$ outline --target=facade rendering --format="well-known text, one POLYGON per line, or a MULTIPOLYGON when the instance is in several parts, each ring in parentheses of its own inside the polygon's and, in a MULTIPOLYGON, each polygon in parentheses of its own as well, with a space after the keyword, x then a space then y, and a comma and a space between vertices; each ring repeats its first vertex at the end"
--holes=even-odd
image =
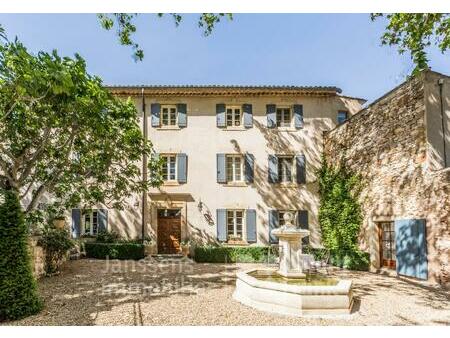
POLYGON ((147 87, 110 87, 116 96, 133 98, 142 120, 146 109, 148 138, 164 164, 163 169, 164 183, 158 188, 149 190, 143 212, 141 195, 130 200, 125 210, 94 209, 87 212, 77 209, 72 210, 72 227, 75 236, 95 233, 102 228, 115 231, 127 238, 141 238, 144 219, 144 234, 157 242, 158 252, 164 254, 178 253, 181 242, 189 240, 199 244, 219 242, 235 245, 265 245, 275 242, 269 235, 271 229, 282 224, 284 211, 295 212, 297 225, 311 230, 309 241, 316 246, 320 244, 320 231, 317 217, 319 201, 315 173, 320 166, 324 133, 360 110, 364 100, 340 95, 340 89, 333 87, 294 87, 192 86, 151 86, 147 87))

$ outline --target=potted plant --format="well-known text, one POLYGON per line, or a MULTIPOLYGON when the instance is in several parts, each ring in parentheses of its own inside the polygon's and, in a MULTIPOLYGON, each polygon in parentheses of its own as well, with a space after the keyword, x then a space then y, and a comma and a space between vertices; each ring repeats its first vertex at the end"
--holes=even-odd
POLYGON ((65 227, 66 221, 65 217, 66 216, 60 215, 53 218, 53 224, 56 229, 64 229, 65 227))

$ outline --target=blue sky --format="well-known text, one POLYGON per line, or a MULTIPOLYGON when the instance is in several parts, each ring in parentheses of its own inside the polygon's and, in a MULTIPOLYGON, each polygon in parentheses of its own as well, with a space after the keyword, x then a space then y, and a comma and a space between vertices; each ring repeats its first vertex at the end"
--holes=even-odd
MULTIPOLYGON (((371 22, 368 14, 235 14, 232 22, 225 21, 219 24, 211 36, 205 38, 196 23, 196 15, 185 15, 181 24, 177 29, 169 15, 160 19, 153 15, 142 15, 138 20, 138 32, 135 37, 144 49, 145 55, 143 62, 133 62, 131 48, 118 45, 115 34, 101 29, 95 14, 0 14, 0 20, 10 39, 16 36, 32 51, 57 49, 61 55, 73 55, 76 51, 86 59, 90 73, 100 76, 106 84, 237 84, 335 85, 343 89, 344 94, 373 100, 403 81, 413 67, 408 55, 399 56, 395 48, 380 45, 379 39, 384 27, 384 22, 371 22)), ((433 70, 449 73, 450 57, 435 50, 430 50, 431 66, 433 70)))

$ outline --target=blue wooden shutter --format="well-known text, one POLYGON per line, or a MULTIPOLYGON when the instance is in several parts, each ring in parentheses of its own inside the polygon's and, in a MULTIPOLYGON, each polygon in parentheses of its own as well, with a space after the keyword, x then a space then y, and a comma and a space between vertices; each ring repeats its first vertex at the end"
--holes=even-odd
POLYGON ((253 122, 252 105, 250 104, 243 104, 243 113, 244 127, 247 128, 252 128, 253 126, 253 122))
POLYGON ((177 179, 179 183, 186 183, 187 181, 187 155, 183 153, 179 153, 178 155, 177 153, 177 179))
POLYGON ((267 106, 266 104, 267 123, 267 127, 270 128, 275 128, 276 126, 276 105, 272 104, 268 104, 267 106))
POLYGON ((306 158, 304 154, 301 154, 296 156, 296 179, 297 183, 301 184, 305 184, 306 182, 306 158))
POLYGON ((249 209, 247 210, 246 211, 246 222, 247 242, 249 243, 253 243, 257 242, 257 237, 256 216, 256 210, 254 209, 249 209))
POLYGON ((216 107, 216 119, 217 127, 226 127, 225 110, 226 107, 225 104, 217 104, 216 107))
POLYGON ((79 238, 81 234, 81 210, 79 209, 72 209, 72 222, 71 229, 72 237, 75 238, 79 238))
POLYGON ((408 219, 404 220, 395 220, 396 262, 396 269, 398 274, 423 279, 427 279, 428 275, 426 242, 426 228, 424 219, 408 219))
POLYGON ((159 127, 160 125, 160 115, 161 105, 158 103, 152 103, 151 106, 151 123, 152 127, 159 127))
POLYGON ((225 154, 218 154, 216 155, 217 161, 216 160, 217 166, 217 182, 220 183, 225 183, 227 182, 226 175, 226 164, 225 160, 226 158, 225 154))
POLYGON ((108 209, 99 209, 97 210, 98 220, 98 231, 105 231, 107 230, 108 218, 108 209))
POLYGON ((303 106, 297 104, 293 106, 294 114, 294 118, 295 128, 302 128, 304 127, 303 110, 303 106))
POLYGON ((246 153, 245 156, 245 168, 244 166, 245 182, 248 183, 253 183, 254 181, 254 155, 252 154, 246 153))
POLYGON ((279 227, 279 214, 278 210, 269 210, 269 242, 270 244, 274 244, 278 243, 278 239, 276 236, 272 235, 271 230, 275 229, 279 227))
MULTIPOLYGON (((298 210, 297 213, 297 226, 302 229, 309 230, 308 211, 306 210, 298 210)), ((302 238, 302 242, 304 245, 309 244, 309 236, 302 238)))
POLYGON ((187 105, 185 104, 177 104, 178 118, 178 126, 181 128, 183 128, 187 126, 187 105))
POLYGON ((271 183, 275 183, 279 182, 278 164, 278 160, 277 156, 273 155, 269 155, 268 158, 268 182, 271 183))
POLYGON ((227 239, 226 219, 226 209, 217 209, 216 214, 217 212, 217 239, 222 242, 225 242, 227 239))

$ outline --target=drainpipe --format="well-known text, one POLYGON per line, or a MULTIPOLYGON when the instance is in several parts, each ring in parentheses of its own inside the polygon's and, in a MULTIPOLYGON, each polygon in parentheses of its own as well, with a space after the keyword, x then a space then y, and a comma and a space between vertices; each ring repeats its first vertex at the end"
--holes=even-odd
POLYGON ((444 164, 444 168, 448 167, 447 166, 446 142, 446 132, 444 118, 444 113, 443 94, 443 89, 444 81, 442 78, 438 80, 439 89, 440 97, 440 105, 441 121, 441 125, 443 136, 442 141, 443 139, 443 146, 444 164))
MULTIPOLYGON (((146 106, 145 103, 144 88, 141 89, 142 103, 143 123, 143 127, 144 145, 147 146, 148 134, 148 126, 146 106)), ((142 244, 144 244, 145 238, 146 215, 147 199, 147 189, 145 189, 142 194, 142 244)), ((148 172, 147 168, 148 162, 147 155, 144 151, 142 161, 142 177, 143 181, 148 181, 148 172)))

